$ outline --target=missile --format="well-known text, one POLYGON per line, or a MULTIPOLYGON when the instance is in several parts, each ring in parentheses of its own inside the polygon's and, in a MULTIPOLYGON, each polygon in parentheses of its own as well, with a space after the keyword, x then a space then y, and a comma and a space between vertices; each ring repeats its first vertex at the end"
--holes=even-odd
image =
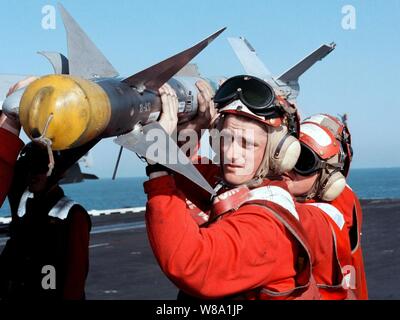
MULTIPOLYGON (((220 30, 194 46, 176 55, 130 77, 123 79, 119 78, 118 74, 99 52, 93 48, 92 43, 65 9, 60 8, 67 33, 69 48, 69 68, 70 74, 58 74, 45 76, 35 81, 25 89, 19 104, 19 119, 27 135, 32 139, 37 139, 43 135, 52 141, 52 150, 63 150, 78 147, 99 136, 103 138, 117 136, 129 132, 139 123, 143 125, 157 120, 161 110, 161 101, 157 91, 167 81, 177 93, 179 102, 179 122, 189 121, 197 112, 197 90, 195 83, 200 77, 172 77, 224 30, 220 30), (89 51, 81 52, 85 47, 97 52, 92 55, 89 51), (81 63, 87 55, 91 56, 87 63, 81 63), (77 63, 71 59, 75 57, 79 58, 77 63), (97 64, 99 68, 94 68, 93 64, 97 64), (82 54, 75 54, 78 49, 82 54), (51 115, 51 122, 47 123, 51 115), (47 132, 43 132, 47 125, 47 132), (87 64, 92 65, 89 69, 87 64)), ((9 104, 6 99, 5 105, 9 104)))
MULTIPOLYGON (((226 29, 219 30, 190 48, 127 78, 121 78, 119 74, 67 11, 60 4, 59 6, 67 35, 68 49, 68 58, 60 54, 51 52, 41 52, 52 64, 56 74, 46 75, 34 81, 27 87, 8 97, 3 104, 3 110, 10 114, 18 113, 19 120, 27 136, 37 142, 46 142, 54 152, 70 150, 71 159, 75 161, 77 157, 73 150, 78 150, 85 153, 103 138, 125 135, 122 142, 117 139, 117 143, 127 146, 131 150, 145 156, 144 151, 148 145, 145 134, 147 125, 152 124, 151 128, 163 130, 161 126, 153 123, 158 120, 161 110, 161 100, 157 90, 167 81, 177 93, 179 104, 178 118, 180 123, 192 119, 197 113, 197 88, 195 83, 202 78, 198 75, 188 75, 174 76, 226 29), (124 134, 134 132, 129 137, 124 134)), ((188 160, 172 169, 183 174, 213 194, 213 190, 188 160)), ((217 83, 209 80, 210 84, 216 89, 217 83)), ((179 148, 174 146, 174 150, 179 154, 179 148)))
MULTIPOLYGON (((47 75, 35 81, 26 88, 19 102, 19 119, 27 135, 32 139, 37 139, 43 135, 52 141, 52 150, 63 150, 78 147, 99 136, 103 138, 118 136, 131 131, 138 124, 144 125, 158 120, 161 110, 161 100, 155 88, 146 87, 144 90, 140 90, 117 78, 106 78, 95 80, 89 80, 67 75, 47 75), (44 129, 51 115, 52 117, 45 133, 44 129)), ((197 90, 195 83, 201 78, 187 77, 175 77, 166 82, 177 92, 179 104, 178 117, 180 123, 190 120, 197 114, 197 90)), ((12 96, 10 100, 16 97, 12 96)))

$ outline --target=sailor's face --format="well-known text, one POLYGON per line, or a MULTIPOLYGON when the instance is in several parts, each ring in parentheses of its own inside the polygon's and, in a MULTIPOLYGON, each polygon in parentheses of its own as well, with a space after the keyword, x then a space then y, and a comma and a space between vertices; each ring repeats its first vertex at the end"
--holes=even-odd
POLYGON ((44 191, 47 185, 47 174, 45 173, 36 173, 34 174, 30 174, 29 177, 28 188, 30 192, 35 193, 40 193, 44 191))
POLYGON ((230 184, 235 185, 240 185, 249 182, 254 176, 262 162, 264 155, 267 142, 267 133, 265 128, 260 124, 247 118, 229 115, 225 119, 223 125, 221 147, 221 155, 224 180, 230 184))
POLYGON ((312 175, 308 176, 304 176, 299 174, 293 170, 288 173, 283 174, 282 176, 285 182, 287 183, 289 191, 293 196, 301 196, 305 195, 309 193, 313 187, 318 177, 318 173, 317 172, 312 175))

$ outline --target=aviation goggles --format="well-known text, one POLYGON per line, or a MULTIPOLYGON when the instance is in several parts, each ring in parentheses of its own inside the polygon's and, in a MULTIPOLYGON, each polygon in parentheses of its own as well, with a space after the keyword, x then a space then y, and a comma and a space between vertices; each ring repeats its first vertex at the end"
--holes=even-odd
POLYGON ((265 117, 267 119, 278 117, 281 115, 277 107, 274 103, 275 99, 275 93, 271 86, 261 79, 251 76, 242 75, 233 77, 225 81, 217 91, 214 97, 214 102, 217 103, 217 108, 219 109, 232 102, 238 99, 252 112, 257 115, 265 117))
POLYGON ((298 160, 293 170, 299 174, 303 176, 309 176, 321 169, 329 168, 336 169, 342 169, 342 165, 338 164, 334 164, 328 163, 318 157, 318 156, 313 150, 303 143, 301 143, 301 152, 298 160))

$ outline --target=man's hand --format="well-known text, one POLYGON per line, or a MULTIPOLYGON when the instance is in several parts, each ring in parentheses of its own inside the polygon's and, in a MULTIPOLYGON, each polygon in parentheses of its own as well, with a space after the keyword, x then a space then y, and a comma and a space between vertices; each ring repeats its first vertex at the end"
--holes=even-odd
MULTIPOLYGON (((161 88, 160 86, 159 92, 161 99, 162 109, 160 118, 158 122, 163 128, 170 136, 176 129, 178 121, 177 112, 178 114, 178 99, 176 93, 169 84, 165 83, 161 88)), ((150 172, 149 179, 156 178, 165 175, 169 174, 165 171, 150 172)), ((149 165, 153 165, 156 163, 150 159, 145 159, 149 165)))
POLYGON ((177 96, 175 91, 171 87, 171 86, 166 83, 159 89, 159 93, 161 97, 162 107, 162 112, 160 118, 159 123, 170 136, 173 133, 177 126, 178 120, 178 105, 179 107, 177 96))
POLYGON ((38 77, 30 76, 18 82, 9 88, 9 90, 6 96, 7 97, 16 91, 27 86, 31 83, 37 79, 38 79, 38 77))
POLYGON ((178 125, 178 131, 185 130, 195 130, 200 139, 201 129, 208 129, 217 116, 217 112, 213 100, 214 92, 209 83, 203 80, 196 81, 196 85, 199 90, 197 98, 198 102, 198 108, 196 117, 190 121, 182 124, 178 125))
MULTIPOLYGON (((14 114, 7 116, 6 111, 5 109, 4 111, 1 115, 0 122, 0 127, 7 130, 12 133, 18 136, 20 131, 20 126, 21 128, 18 118, 18 114, 14 114)), ((29 85, 29 84, 37 79, 37 77, 29 77, 27 78, 22 80, 18 82, 9 88, 9 90, 6 96, 7 97, 14 93, 16 91, 20 89, 29 85)))
POLYGON ((186 151, 184 151, 189 158, 191 158, 196 150, 201 137, 201 129, 208 129, 217 116, 216 108, 212 99, 214 94, 213 90, 209 84, 204 80, 196 81, 196 85, 199 90, 197 97, 198 101, 198 108, 196 117, 192 120, 178 125, 178 111, 179 103, 175 92, 168 84, 164 84, 159 90, 161 96, 162 106, 162 111, 159 123, 169 135, 172 135, 177 128, 178 136, 189 137, 193 137, 193 132, 197 134, 197 139, 193 139, 188 141, 177 141, 178 146, 185 146, 186 151))

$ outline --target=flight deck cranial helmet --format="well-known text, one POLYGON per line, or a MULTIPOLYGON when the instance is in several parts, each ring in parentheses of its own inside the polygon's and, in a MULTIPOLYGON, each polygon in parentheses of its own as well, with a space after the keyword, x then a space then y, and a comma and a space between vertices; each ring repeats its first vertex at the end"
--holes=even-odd
POLYGON ((346 178, 349 172, 350 166, 353 156, 353 150, 351 144, 351 135, 348 127, 346 122, 347 120, 347 115, 345 114, 342 118, 342 120, 334 116, 326 114, 317 114, 307 118, 302 122, 307 122, 319 124, 329 130, 335 137, 339 142, 343 153, 345 158, 344 161, 343 174, 346 178))
POLYGON ((345 177, 348 171, 352 153, 350 142, 345 136, 348 134, 348 138, 350 137, 349 133, 345 125, 340 126, 341 122, 332 116, 319 114, 304 120, 300 127, 300 132, 301 154, 294 168, 297 173, 304 176, 312 175, 318 171, 319 175, 313 187, 305 197, 309 199, 316 198, 326 201, 332 201, 342 192, 346 184, 345 177))
POLYGON ((241 75, 230 78, 224 82, 215 94, 214 101, 220 116, 217 126, 221 127, 225 116, 231 114, 247 117, 260 122, 265 125, 268 133, 268 140, 264 157, 260 166, 255 175, 255 179, 261 179, 267 176, 279 175, 292 169, 296 163, 300 153, 300 144, 297 138, 299 131, 299 119, 296 106, 290 103, 283 97, 277 94, 269 84, 262 80, 253 76, 245 75, 241 75))

